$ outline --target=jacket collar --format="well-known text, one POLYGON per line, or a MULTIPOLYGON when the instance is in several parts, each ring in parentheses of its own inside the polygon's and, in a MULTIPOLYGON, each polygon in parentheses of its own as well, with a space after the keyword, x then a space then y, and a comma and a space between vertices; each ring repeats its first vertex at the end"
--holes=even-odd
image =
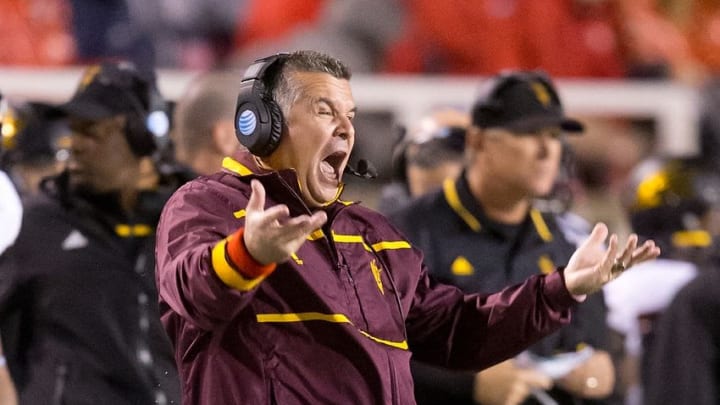
POLYGON ((169 184, 150 190, 139 191, 137 203, 131 212, 124 211, 119 203, 119 194, 115 192, 101 193, 88 189, 72 187, 69 182, 69 175, 66 170, 58 175, 44 179, 41 184, 41 191, 50 198, 57 201, 67 210, 83 220, 86 224, 98 221, 108 228, 113 230, 116 235, 123 238, 134 237, 146 237, 152 235, 157 224, 164 205, 178 186, 178 184, 169 184))
MULTIPOLYGON (((501 224, 487 217, 483 210, 481 205, 472 194, 466 176, 466 172, 464 171, 456 180, 450 179, 446 179, 443 184, 443 192, 446 202, 459 218, 473 231, 478 233, 485 229, 492 232, 497 233, 507 238, 513 233, 510 229, 511 227, 501 224)), ((546 242, 552 241, 553 236, 549 229, 547 224, 539 210, 532 206, 524 222, 531 221, 535 230, 540 238, 546 242)))
MULTIPOLYGON (((301 187, 295 169, 273 170, 262 168, 258 163, 254 155, 246 150, 237 151, 232 157, 225 157, 222 163, 223 171, 242 177, 254 176, 255 177, 280 177, 284 182, 297 196, 302 201, 301 187)), ((340 203, 344 206, 355 203, 339 199, 344 189, 344 183, 341 183, 336 196, 331 200, 324 204, 324 207, 329 207, 336 203, 340 203)))

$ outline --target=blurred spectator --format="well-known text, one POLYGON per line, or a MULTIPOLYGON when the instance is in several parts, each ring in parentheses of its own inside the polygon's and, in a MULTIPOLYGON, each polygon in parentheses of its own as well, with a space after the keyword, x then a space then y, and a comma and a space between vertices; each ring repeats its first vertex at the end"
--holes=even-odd
MULTIPOLYGON (((545 74, 534 71, 511 71, 493 77, 483 88, 472 109, 472 123, 466 134, 464 172, 455 180, 445 180, 443 189, 416 199, 392 217, 413 243, 423 250, 430 273, 439 280, 459 286, 465 293, 495 291, 534 274, 549 274, 560 263, 566 263, 577 245, 566 237, 556 214, 541 212, 533 205, 534 199, 550 194, 560 169, 564 132, 582 132, 583 126, 577 121, 566 117, 554 86, 545 74)), ((560 404, 591 403, 610 394, 614 383, 614 368, 606 349, 605 307, 601 296, 591 297, 574 309, 571 324, 535 344, 524 355, 479 372, 456 373, 416 362, 412 364, 418 404, 459 404, 472 403, 493 404, 522 403, 526 400, 542 402, 550 394, 560 404), (544 367, 564 357, 570 365, 561 372, 544 367)))
POLYGON ((58 115, 54 106, 42 103, 27 102, 16 106, 11 107, 7 118, 3 142, 6 149, 2 159, 2 165, 9 174, 22 195, 33 195, 38 193, 40 183, 43 178, 57 174, 62 170, 63 159, 67 158, 70 131, 64 118, 58 115))
POLYGON ((66 169, 59 175, 43 181, 40 194, 25 201, 22 227, 15 244, 6 251, 0 261, 0 317, 8 362, 19 391, 21 404, 179 404, 180 387, 171 346, 160 324, 154 278, 154 232, 163 204, 177 187, 177 181, 156 171, 153 159, 168 133, 167 116, 163 122, 164 103, 155 86, 154 75, 142 73, 126 62, 91 66, 85 72, 74 96, 59 108, 67 116, 72 130, 70 156, 66 169))
POLYGON ((203 175, 211 174, 221 169, 223 158, 232 155, 241 146, 236 137, 234 121, 236 100, 242 75, 231 72, 217 72, 203 75, 196 78, 188 87, 184 93, 178 100, 174 111, 172 137, 175 148, 175 155, 178 161, 192 169, 196 174, 203 175))
POLYGON ((720 293, 720 270, 715 263, 712 267, 704 269, 702 274, 681 289, 661 316, 656 325, 653 342, 648 346, 645 382, 645 405, 678 404, 713 405, 720 403, 720 293))
POLYGON ((17 65, 40 66, 66 65, 75 62, 76 52, 76 46, 71 24, 72 18, 70 5, 68 0, 43 0, 39 1, 17 0, 2 0, 0 4, 0 15, 4 17, 0 29, 0 36, 2 43, 0 50, 0 65, 17 65))
POLYGON ((717 239, 720 234, 720 177, 715 170, 706 170, 697 160, 652 158, 642 162, 631 175, 624 201, 633 230, 643 239, 653 238, 662 249, 662 256, 651 264, 643 264, 605 288, 606 301, 609 309, 608 320, 609 326, 624 336, 625 365, 627 378, 626 404, 642 404, 642 381, 649 371, 647 364, 642 364, 644 351, 654 335, 656 320, 669 304, 676 292, 700 271, 713 267, 717 252, 717 239))
POLYGON ((631 175, 631 182, 633 186, 628 188, 626 205, 633 229, 641 238, 652 239, 666 252, 661 256, 678 258, 700 264, 706 263, 714 251, 696 248, 712 246, 714 236, 720 235, 720 223, 714 213, 720 209, 720 174, 713 170, 706 169, 698 159, 666 159, 652 158, 642 162, 631 175))
POLYGON ((393 178, 390 184, 383 187, 378 207, 379 212, 389 213, 402 207, 414 198, 440 188, 446 178, 456 178, 462 170, 465 135, 470 119, 468 114, 452 109, 440 109, 422 119, 408 131, 402 128, 400 138, 393 151, 392 162, 393 178))

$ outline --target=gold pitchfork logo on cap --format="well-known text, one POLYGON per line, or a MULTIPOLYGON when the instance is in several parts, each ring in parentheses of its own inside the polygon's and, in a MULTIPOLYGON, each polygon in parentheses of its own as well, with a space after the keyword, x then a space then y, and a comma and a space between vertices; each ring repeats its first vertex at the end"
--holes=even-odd
POLYGON ((87 68, 81 80, 80 84, 80 88, 84 89, 85 88, 91 83, 93 79, 97 76, 101 69, 101 65, 94 65, 87 68))
POLYGON ((551 97, 546 87, 542 83, 534 81, 530 83, 531 88, 535 94, 537 99, 543 106, 547 107, 551 101, 551 97))

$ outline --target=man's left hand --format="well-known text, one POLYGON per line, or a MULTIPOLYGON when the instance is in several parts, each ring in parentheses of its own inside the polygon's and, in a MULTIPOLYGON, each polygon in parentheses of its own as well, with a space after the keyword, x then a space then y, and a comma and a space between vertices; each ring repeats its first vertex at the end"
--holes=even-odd
POLYGON ((657 258, 661 251, 651 239, 647 241, 638 248, 638 236, 634 234, 630 235, 621 253, 618 254, 618 238, 616 234, 611 235, 609 239, 608 248, 604 250, 604 244, 609 232, 606 225, 599 222, 585 241, 573 254, 564 272, 566 286, 569 292, 579 300, 583 300, 586 294, 590 294, 597 291, 610 281, 616 278, 633 265, 657 258))

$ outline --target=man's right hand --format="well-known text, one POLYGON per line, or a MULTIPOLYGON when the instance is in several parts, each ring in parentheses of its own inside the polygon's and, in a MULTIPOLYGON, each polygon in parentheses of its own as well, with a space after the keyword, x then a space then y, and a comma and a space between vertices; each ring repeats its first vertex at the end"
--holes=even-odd
POLYGON ((537 371, 530 369, 517 367, 512 360, 508 360, 482 371, 476 375, 474 385, 474 401, 483 405, 510 405, 519 404, 525 401, 533 389, 548 390, 553 384, 552 379, 545 375, 537 371))
POLYGON ((319 228, 327 221, 327 214, 323 211, 318 211, 311 215, 302 215, 290 218, 288 206, 281 204, 265 209, 265 189, 259 181, 251 180, 251 195, 246 208, 244 240, 248 252, 259 264, 281 263, 289 259, 303 244, 310 233, 319 228))

